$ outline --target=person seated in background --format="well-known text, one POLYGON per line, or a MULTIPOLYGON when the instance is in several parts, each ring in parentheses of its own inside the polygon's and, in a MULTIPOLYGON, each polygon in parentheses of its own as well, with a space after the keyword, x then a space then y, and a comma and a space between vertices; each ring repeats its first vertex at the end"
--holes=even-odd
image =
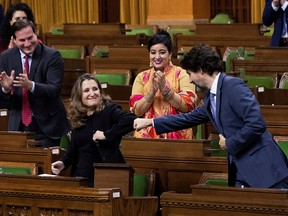
POLYGON ((35 140, 39 142, 41 147, 59 146, 62 135, 71 130, 64 105, 61 98, 61 87, 63 79, 64 67, 64 61, 60 54, 57 50, 53 49, 38 42, 35 26, 32 22, 26 19, 20 19, 13 23, 12 28, 12 33, 16 46, 1 53, 0 58, 0 97, 6 95, 10 95, 11 99, 11 113, 9 116, 8 130, 13 131, 26 131, 35 133, 35 140))
MULTIPOLYGON (((189 77, 185 70, 178 66, 173 65, 171 61, 172 53, 172 41, 169 33, 161 29, 158 33, 152 36, 148 43, 148 47, 151 68, 138 74, 133 84, 131 97, 129 102, 131 111, 139 117, 150 118, 154 118, 160 116, 171 115, 188 112, 194 109, 197 105, 197 96, 195 93, 195 86, 189 82, 189 77)), ((142 130, 135 132, 134 136, 138 138, 156 138, 179 139, 192 139, 193 137, 192 128, 188 129, 167 133, 157 135, 153 127, 149 127, 142 130)))
POLYGON ((134 128, 137 130, 153 125, 158 135, 159 134, 190 127, 206 122, 211 121, 218 132, 220 140, 219 142, 220 148, 228 151, 228 186, 262 188, 288 188, 288 167, 286 156, 274 140, 272 136, 267 130, 265 121, 262 116, 260 106, 252 92, 240 78, 229 76, 222 72, 222 61, 213 48, 205 44, 201 44, 193 47, 184 57, 180 64, 189 74, 191 81, 201 88, 209 90, 204 99, 204 104, 190 112, 176 115, 164 116, 152 119, 139 118, 134 121, 134 128))
POLYGON ((91 74, 82 74, 77 80, 72 88, 71 97, 71 102, 68 111, 68 118, 70 119, 72 127, 71 140, 66 153, 62 159, 51 164, 51 169, 54 174, 59 174, 62 170, 67 168, 72 165, 71 170, 71 176, 88 178, 90 186, 93 186, 94 172, 93 163, 124 163, 125 161, 119 148, 122 136, 134 130, 133 127, 133 122, 136 117, 133 113, 123 111, 119 105, 111 101, 111 98, 107 95, 105 95, 98 80, 91 74))
POLYGON ((266 0, 266 2, 262 17, 263 24, 268 27, 274 24, 274 31, 271 40, 271 46, 278 47, 276 46, 287 47, 288 45, 288 34, 287 23, 288 15, 287 17, 288 9, 288 1, 286 0, 266 0))
POLYGON ((28 5, 24 3, 18 3, 10 6, 7 11, 4 18, 3 23, 1 27, 0 37, 1 41, 0 45, 0 53, 5 50, 13 47, 16 46, 12 36, 12 32, 11 27, 14 22, 20 19, 26 19, 33 22, 34 26, 36 26, 35 19, 32 11, 28 5))

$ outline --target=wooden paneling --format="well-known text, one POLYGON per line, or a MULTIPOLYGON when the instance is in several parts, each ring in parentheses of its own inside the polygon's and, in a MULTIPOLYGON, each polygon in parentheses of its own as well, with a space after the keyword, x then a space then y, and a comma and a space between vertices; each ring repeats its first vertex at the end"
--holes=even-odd
POLYGON ((186 193, 191 191, 191 185, 198 183, 204 171, 205 172, 214 172, 223 173, 227 172, 227 163, 226 158, 206 156, 207 151, 209 156, 210 141, 204 140, 176 140, 154 139, 126 138, 126 137, 122 139, 121 146, 121 150, 127 163, 134 168, 135 172, 138 170, 155 171, 156 175, 156 184, 155 191, 156 195, 160 195, 164 191, 174 191, 186 193))
POLYGON ((162 216, 172 216, 176 215, 179 216, 194 215, 209 216, 213 215, 218 216, 255 216, 272 215, 283 216, 288 214, 288 209, 287 190, 241 188, 229 187, 221 187, 200 185, 192 186, 192 193, 183 194, 172 192, 164 192, 161 197, 160 201, 162 208, 162 216))

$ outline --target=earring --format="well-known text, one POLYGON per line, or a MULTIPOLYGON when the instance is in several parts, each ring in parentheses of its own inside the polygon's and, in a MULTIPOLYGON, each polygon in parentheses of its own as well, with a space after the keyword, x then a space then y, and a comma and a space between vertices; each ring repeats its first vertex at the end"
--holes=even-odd
POLYGON ((153 65, 152 61, 151 63, 150 61, 149 67, 152 67, 153 65))
POLYGON ((169 66, 172 66, 173 64, 171 60, 169 62, 169 66))

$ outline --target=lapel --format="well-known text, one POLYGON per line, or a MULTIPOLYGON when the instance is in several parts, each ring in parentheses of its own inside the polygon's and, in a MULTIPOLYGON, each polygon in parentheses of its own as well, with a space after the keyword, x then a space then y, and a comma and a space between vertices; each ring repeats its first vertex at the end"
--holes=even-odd
POLYGON ((34 78, 36 71, 38 65, 41 59, 42 55, 43 46, 40 42, 36 48, 33 53, 31 67, 29 75, 29 79, 32 80, 34 80, 34 78))
POLYGON ((222 122, 220 118, 219 119, 220 114, 220 110, 222 98, 222 88, 224 80, 226 76, 226 74, 222 73, 221 73, 218 80, 216 96, 216 115, 218 119, 218 124, 217 124, 219 128, 218 127, 219 131, 222 131, 222 122))

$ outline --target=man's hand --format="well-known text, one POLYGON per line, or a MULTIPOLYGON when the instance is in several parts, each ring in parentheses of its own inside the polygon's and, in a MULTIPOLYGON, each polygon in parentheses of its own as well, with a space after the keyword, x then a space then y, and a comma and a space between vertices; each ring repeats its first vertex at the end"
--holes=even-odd
POLYGON ((138 131, 142 129, 147 127, 152 126, 152 119, 140 118, 138 118, 134 120, 134 124, 133 125, 134 129, 136 129, 138 131))
POLYGON ((227 149, 226 142, 226 138, 221 134, 219 134, 219 139, 220 137, 219 143, 220 147, 222 150, 226 150, 227 149))
POLYGON ((25 89, 30 90, 32 89, 32 85, 33 85, 31 80, 29 80, 29 79, 25 70, 26 69, 24 69, 22 74, 19 74, 19 76, 17 76, 13 82, 13 85, 16 87, 27 88, 25 89))
POLYGON ((11 90, 14 78, 15 71, 13 70, 12 69, 11 74, 12 75, 8 76, 5 71, 2 71, 0 74, 0 84, 4 89, 7 93, 8 92, 11 90))

